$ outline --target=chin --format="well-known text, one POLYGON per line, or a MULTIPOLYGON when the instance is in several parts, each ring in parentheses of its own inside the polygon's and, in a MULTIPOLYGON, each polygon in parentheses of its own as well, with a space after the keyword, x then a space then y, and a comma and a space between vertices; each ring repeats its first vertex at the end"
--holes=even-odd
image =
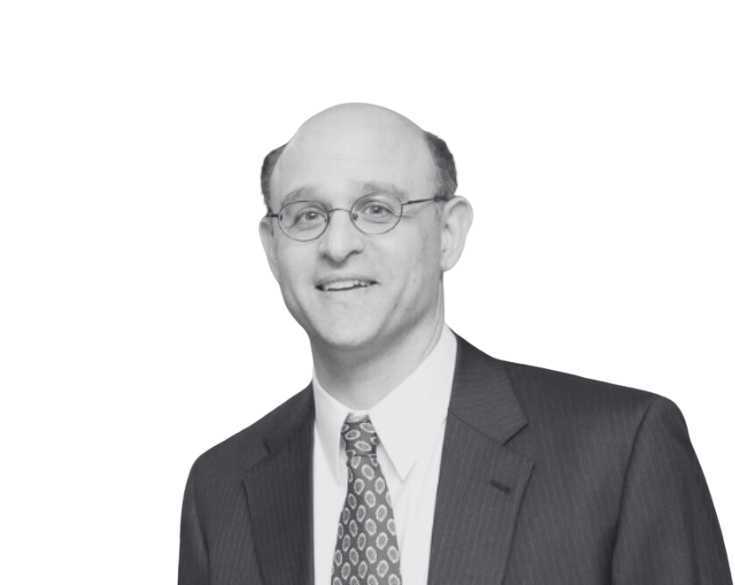
POLYGON ((321 340, 322 343, 337 348, 359 348, 368 347, 372 344, 379 342, 378 337, 378 327, 376 323, 372 322, 355 322, 354 320, 349 322, 343 322, 326 324, 322 323, 315 324, 309 329, 311 338, 312 335, 321 340))

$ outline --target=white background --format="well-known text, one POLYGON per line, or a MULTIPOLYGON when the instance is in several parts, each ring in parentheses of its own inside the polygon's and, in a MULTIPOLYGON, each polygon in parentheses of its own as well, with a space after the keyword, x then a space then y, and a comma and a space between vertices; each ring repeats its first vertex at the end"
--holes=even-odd
POLYGON ((344 2, 25 2, 5 2, 0 10, 0 206, 0 349, 3 582, 11 583, 175 583, 181 498, 188 468, 199 453, 254 421, 307 384, 312 369, 306 337, 286 312, 261 250, 256 228, 262 209, 258 171, 265 152, 287 140, 303 119, 334 103, 365 100, 393 108, 446 139, 458 162, 460 192, 473 202, 476 217, 462 261, 447 276, 447 322, 464 337, 494 356, 659 392, 680 405, 710 488, 731 557, 735 556, 733 313, 733 196, 735 192, 735 9, 731 1, 506 2, 477 7, 458 3, 344 2))

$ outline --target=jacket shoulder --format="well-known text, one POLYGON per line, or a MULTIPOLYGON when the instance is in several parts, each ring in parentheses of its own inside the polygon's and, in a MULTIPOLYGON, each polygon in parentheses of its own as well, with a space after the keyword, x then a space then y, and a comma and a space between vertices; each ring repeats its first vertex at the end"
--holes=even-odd
POLYGON ((635 429, 653 404, 658 402, 664 407, 678 411, 678 406, 668 397, 651 391, 542 367, 503 360, 498 360, 507 373, 517 397, 529 419, 541 422, 575 426, 602 425, 598 430, 610 425, 619 430, 628 426, 635 429))
POLYGON ((648 438, 649 434, 641 433, 641 429, 648 428, 659 429, 672 427, 671 420, 686 433, 686 424, 679 408, 671 399, 655 392, 532 365, 502 361, 515 395, 527 419, 529 433, 519 433, 516 445, 518 449, 536 461, 548 476, 558 478, 560 472, 567 483, 577 476, 583 484, 589 477, 607 478, 619 487, 639 437, 648 438))
POLYGON ((220 476, 232 473, 238 475, 243 471, 255 464, 267 451, 265 445, 265 439, 273 433, 284 429, 293 424, 298 415, 308 408, 311 400, 311 386, 309 385, 280 404, 252 424, 204 451, 195 459, 190 473, 200 475, 215 475, 220 476))

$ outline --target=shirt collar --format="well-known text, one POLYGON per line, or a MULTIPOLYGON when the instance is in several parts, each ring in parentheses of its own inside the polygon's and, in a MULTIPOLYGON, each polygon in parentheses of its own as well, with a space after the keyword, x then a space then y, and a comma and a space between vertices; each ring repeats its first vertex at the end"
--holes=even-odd
POLYGON ((416 460, 428 444, 433 444, 433 440, 447 414, 454 370, 457 343, 455 335, 445 323, 439 340, 431 351, 409 376, 369 410, 350 409, 327 392, 320 384, 314 371, 312 381, 315 409, 315 426, 330 467, 336 478, 341 477, 341 426, 349 413, 357 415, 369 414, 384 449, 402 480, 406 478, 416 460), (410 420, 410 433, 404 426, 410 420))

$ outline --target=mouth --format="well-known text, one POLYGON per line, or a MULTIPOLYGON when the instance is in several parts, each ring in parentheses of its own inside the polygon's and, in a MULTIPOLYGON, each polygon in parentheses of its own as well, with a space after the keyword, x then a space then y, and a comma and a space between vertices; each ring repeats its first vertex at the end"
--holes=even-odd
POLYGON ((366 279, 342 279, 338 280, 332 280, 321 282, 316 285, 317 289, 323 292, 342 292, 368 288, 372 286, 377 285, 377 281, 366 279))

